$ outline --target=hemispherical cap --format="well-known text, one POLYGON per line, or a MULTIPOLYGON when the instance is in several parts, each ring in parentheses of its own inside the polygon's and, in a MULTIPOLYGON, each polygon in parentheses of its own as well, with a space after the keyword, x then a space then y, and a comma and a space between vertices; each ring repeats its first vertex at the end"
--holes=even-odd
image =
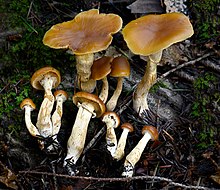
POLYGON ((134 130, 133 126, 129 123, 123 123, 121 126, 122 129, 128 129, 130 131, 128 132, 133 132, 134 130))
POLYGON ((107 49, 110 44, 112 40, 112 34, 117 33, 121 29, 122 25, 122 18, 115 14, 99 14, 99 9, 90 9, 92 10, 82 12, 75 16, 73 20, 54 25, 45 34, 43 41, 44 44, 52 48, 60 49, 61 48, 70 48, 75 54, 80 55, 90 53, 94 53, 103 50, 107 49))
POLYGON ((25 109, 23 108, 28 105, 29 106, 33 109, 36 109, 36 105, 34 103, 30 98, 27 98, 25 99, 21 102, 20 107, 21 109, 25 109))
POLYGON ((44 90, 41 84, 40 83, 41 80, 46 76, 55 77, 57 82, 53 83, 53 88, 55 88, 60 84, 61 80, 60 72, 54 68, 49 66, 48 67, 44 67, 38 70, 32 75, 31 80, 31 84, 33 87, 34 88, 40 90, 44 90))
POLYGON ((130 75, 130 65, 127 59, 123 56, 119 56, 119 57, 114 58, 112 62, 111 63, 111 71, 110 76, 117 77, 126 77, 130 75))
POLYGON ((110 64, 113 59, 113 57, 108 56, 104 56, 100 58, 96 60, 95 60, 91 68, 91 79, 98 80, 100 80, 107 76, 111 71, 111 64, 110 64))
POLYGON ((168 14, 154 15, 148 15, 144 16, 132 21, 125 26, 122 32, 124 38, 129 48, 133 53, 146 56, 155 53, 168 47, 174 43, 182 41, 192 36, 194 32, 191 24, 188 17, 181 13, 166 13, 168 14))
POLYGON ((78 102, 82 104, 83 102, 87 102, 91 104, 94 108, 95 114, 96 112, 96 117, 101 117, 103 113, 104 113, 106 109, 105 105, 99 97, 93 94, 92 94, 85 92, 79 92, 75 93, 72 99, 74 104, 77 105, 78 103, 78 102))
POLYGON ((62 90, 57 90, 54 92, 54 96, 57 97, 60 95, 63 95, 67 100, 68 96, 68 95, 66 91, 62 90))
POLYGON ((117 113, 112 111, 107 111, 109 112, 105 112, 102 116, 103 119, 101 120, 105 120, 106 116, 107 117, 111 119, 114 120, 115 123, 114 128, 117 128, 119 126, 120 122, 120 118, 117 113))
POLYGON ((149 133, 151 136, 151 140, 153 140, 153 141, 158 139, 159 134, 158 133, 157 129, 155 127, 151 126, 144 126, 142 129, 142 133, 144 136, 145 133, 149 133))

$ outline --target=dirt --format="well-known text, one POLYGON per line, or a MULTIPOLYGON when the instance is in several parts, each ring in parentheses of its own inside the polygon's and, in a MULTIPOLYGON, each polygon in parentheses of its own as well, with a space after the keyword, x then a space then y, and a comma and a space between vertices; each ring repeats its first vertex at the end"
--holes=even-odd
MULTIPOLYGON (((125 156, 132 150, 142 137, 141 130, 144 125, 153 125, 159 130, 159 140, 148 143, 139 161, 134 168, 134 177, 127 179, 121 177, 125 157, 119 161, 114 160, 106 149, 105 132, 105 124, 99 119, 92 119, 89 125, 86 141, 87 151, 82 155, 77 163, 79 174, 71 177, 62 165, 66 154, 66 146, 78 109, 72 102, 72 96, 75 91, 75 70, 70 70, 69 67, 56 64, 62 71, 62 82, 59 88, 69 91, 69 98, 64 104, 64 111, 62 119, 62 125, 58 137, 62 148, 55 154, 50 154, 39 149, 38 140, 30 135, 25 127, 24 121, 24 112, 18 108, 13 110, 11 118, 5 116, 1 117, 0 160, 0 189, 49 189, 53 190, 74 189, 176 189, 220 189, 220 172, 219 165, 220 161, 219 128, 219 107, 218 102, 213 96, 219 92, 219 42, 217 38, 198 43, 194 36, 188 41, 181 43, 165 52, 162 62, 164 65, 158 67, 158 77, 182 64, 192 61, 192 63, 182 68, 172 72, 163 79, 163 85, 158 86, 148 95, 150 110, 141 117, 132 109, 132 102, 133 89, 142 76, 146 63, 143 58, 130 53, 120 32, 114 36, 111 46, 114 49, 109 52, 103 51, 98 56, 108 53, 121 54, 128 56, 132 70, 131 77, 124 80, 124 88, 115 111, 120 115, 121 123, 130 122, 135 128, 134 133, 129 133, 125 150, 125 156), (210 88, 204 89, 199 89, 207 99, 212 97, 215 101, 204 106, 206 110, 213 117, 205 128, 199 127, 203 121, 207 123, 204 117, 192 117, 192 107, 197 100, 198 90, 194 89, 194 83, 199 76, 204 76, 209 72, 217 77, 217 81, 211 81, 210 88), (18 125, 24 127, 19 132, 19 138, 13 134, 8 133, 7 128, 17 121, 16 116, 23 118, 18 125), (210 134, 211 130, 213 134, 202 140, 201 134, 210 134), (87 146, 96 137, 93 145, 87 146), (196 61, 206 54, 207 56, 198 61, 196 61), (100 135, 96 136, 101 131, 100 135)), ((41 22, 45 17, 53 19, 56 15, 56 21, 66 21, 80 12, 94 8, 99 8, 101 13, 115 13, 122 17, 124 25, 145 13, 136 8, 132 10, 126 8, 136 1, 133 0, 105 1, 86 0, 82 1, 66 1, 67 6, 61 1, 41 1, 41 22)), ((159 2, 150 2, 147 11, 158 6, 159 11, 166 12, 165 7, 159 2)), ((116 85, 116 80, 109 77, 110 94, 112 94, 116 85)), ((42 92, 34 92, 40 102, 43 98, 42 92)), ((33 123, 36 123, 38 109, 32 115, 33 123)), ((118 140, 122 131, 119 127, 115 132, 118 140)), ((7 93, 8 90, 0 89, 0 94, 7 93)), ((18 83, 17 90, 20 91, 22 87, 18 83)), ((34 68, 30 67, 30 73, 34 73, 34 68)), ((4 69, 5 65, 1 63, 0 68, 4 69)), ((100 89, 101 83, 97 83, 100 89)), ((192 23, 197 22, 192 19, 192 23)))

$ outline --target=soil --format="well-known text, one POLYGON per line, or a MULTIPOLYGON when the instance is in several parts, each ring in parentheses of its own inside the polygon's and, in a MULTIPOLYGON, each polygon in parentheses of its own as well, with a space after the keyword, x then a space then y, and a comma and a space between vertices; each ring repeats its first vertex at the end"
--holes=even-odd
MULTIPOLYGON (((40 150, 37 138, 30 135, 25 126, 23 109, 18 108, 14 109, 10 117, 3 115, 0 122, 1 129, 0 136, 0 189, 34 189, 38 190, 89 189, 156 189, 220 189, 220 159, 219 122, 220 124, 218 97, 220 83, 219 36, 198 43, 197 28, 194 28, 196 34, 188 40, 173 46, 164 52, 162 62, 163 66, 158 66, 158 82, 150 93, 148 98, 151 111, 145 112, 141 118, 132 108, 132 97, 134 88, 143 75, 146 63, 145 59, 131 53, 124 42, 121 33, 115 34, 110 49, 96 55, 97 57, 108 54, 124 55, 128 57, 131 67, 131 76, 125 79, 122 93, 115 111, 120 116, 121 124, 127 122, 131 123, 135 129, 133 133, 129 133, 125 150, 125 156, 132 150, 142 137, 141 130, 144 125, 153 125, 159 130, 159 138, 156 142, 149 141, 139 161, 134 167, 134 176, 130 178, 121 178, 125 157, 119 161, 114 160, 106 148, 105 132, 106 128, 101 119, 93 118, 90 123, 86 139, 86 150, 82 155, 77 163, 79 174, 71 177, 62 165, 66 154, 66 146, 78 109, 72 102, 72 96, 76 90, 76 72, 75 67, 69 68, 67 64, 63 66, 61 62, 68 62, 68 59, 59 60, 51 66, 57 67, 61 70, 62 82, 58 89, 64 89, 69 93, 69 98, 64 104, 63 110, 62 125, 58 135, 58 139, 62 148, 55 154, 49 154, 44 151, 40 150), (195 83, 200 76, 208 81, 207 88, 195 88, 195 83), (200 98, 207 99, 208 103, 195 110, 196 103, 200 98), (9 133, 8 128, 15 125, 22 126, 19 131, 9 133), (210 120, 206 120, 204 112, 210 116, 210 120), (170 71, 168 76, 161 78, 163 74, 170 71), (215 76, 216 80, 212 80, 209 76, 215 76), (90 140, 94 140, 94 144, 89 144, 90 140), (177 67, 182 64, 186 64, 181 68, 177 67), (197 117, 193 111, 197 111, 197 117)), ((145 14, 137 7, 130 9, 126 6, 130 6, 135 0, 101 1, 97 0, 71 1, 67 0, 63 1, 41 1, 40 21, 38 24, 46 29, 43 18, 55 18, 52 24, 69 20, 82 11, 98 7, 101 13, 116 13, 123 19, 123 27, 129 22, 143 15, 151 12, 166 13, 166 6, 160 1, 149 1, 145 14)), ((29 81, 22 81, 12 88, 7 82, 0 91, 1 98, 11 90, 15 88, 18 94, 29 81)), ((33 90, 30 96, 36 96, 38 107, 43 97, 43 92, 33 90)), ((117 83, 116 79, 109 76, 110 94, 112 94, 117 83)), ((194 25, 197 21, 192 8, 186 11, 194 25)), ((14 36, 13 32, 5 30, 0 33, 5 34, 1 39, 14 36)), ((36 123, 39 108, 32 113, 32 122, 36 123)), ((27 65, 26 68, 31 74, 37 69, 27 65)), ((118 139, 123 131, 119 128, 115 130, 118 139)), ((0 68, 6 71, 8 67, 2 61, 0 68)), ((4 82, 8 79, 7 73, 0 79, 4 82)), ((0 41, 4 50, 6 41, 0 41)), ((100 90, 101 82, 98 82, 97 90, 100 90)), ((68 55, 65 51, 63 56, 68 55)), ((10 40, 6 42, 11 44, 10 40)))

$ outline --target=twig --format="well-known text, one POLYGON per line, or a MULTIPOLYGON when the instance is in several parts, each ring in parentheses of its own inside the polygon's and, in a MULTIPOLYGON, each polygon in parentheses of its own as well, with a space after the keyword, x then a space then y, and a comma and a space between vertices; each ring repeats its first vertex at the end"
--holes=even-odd
POLYGON ((72 176, 61 174, 57 174, 45 172, 29 171, 19 171, 20 174, 30 174, 41 175, 54 176, 63 178, 76 179, 80 179, 93 181, 102 182, 128 182, 138 180, 145 180, 149 179, 154 180, 165 181, 169 183, 169 185, 177 186, 182 187, 188 189, 206 190, 215 190, 214 188, 210 188, 199 186, 185 185, 180 183, 174 182, 171 179, 157 176, 151 176, 147 175, 143 176, 139 176, 124 178, 98 178, 94 177, 76 176, 72 176))
POLYGON ((162 80, 162 79, 166 77, 170 74, 176 71, 177 70, 181 69, 182 68, 193 64, 197 62, 203 60, 201 59, 205 59, 205 58, 210 56, 214 54, 213 52, 211 53, 204 54, 203 56, 202 56, 196 59, 182 64, 170 70, 163 74, 159 77, 157 78, 156 82, 158 82, 162 80))

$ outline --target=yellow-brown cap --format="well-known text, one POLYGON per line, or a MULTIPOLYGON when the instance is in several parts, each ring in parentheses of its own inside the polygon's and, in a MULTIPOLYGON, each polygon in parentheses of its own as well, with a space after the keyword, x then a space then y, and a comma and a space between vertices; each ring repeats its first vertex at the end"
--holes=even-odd
POLYGON ((107 76, 111 71, 111 64, 110 64, 113 59, 113 57, 108 56, 104 56, 100 58, 96 60, 95 60, 91 68, 91 79, 98 80, 100 80, 107 76))
POLYGON ((116 33, 121 29, 122 25, 122 21, 121 17, 115 14, 99 14, 99 9, 93 9, 86 11, 82 12, 75 16, 73 20, 57 24, 51 27, 45 34, 43 39, 43 43, 48 46, 52 48, 58 49, 63 48, 70 48, 74 54, 79 55, 98 52, 98 51, 105 50, 109 46, 112 41, 112 34, 116 33))
POLYGON ((56 90, 54 93, 55 98, 56 97, 60 95, 63 95, 67 100, 68 96, 68 95, 66 91, 62 90, 56 90))
POLYGON ((28 105, 29 106, 34 110, 35 108, 36 110, 36 106, 32 100, 33 99, 27 98, 26 98, 21 102, 20 107, 21 109, 25 109, 23 108, 28 105))
POLYGON ((134 131, 134 127, 129 123, 123 123, 121 126, 122 129, 128 129, 130 131, 128 132, 133 132, 134 131))
POLYGON ((116 112, 110 111, 105 112, 102 116, 102 119, 103 121, 107 119, 104 118, 107 117, 114 120, 115 124, 114 122, 114 128, 117 128, 119 126, 120 122, 120 118, 116 112))
POLYGON ((53 84, 53 88, 55 88, 60 84, 61 80, 60 72, 56 69, 52 67, 48 66, 49 67, 44 67, 38 70, 32 75, 31 80, 31 84, 33 87, 34 88, 38 90, 44 90, 41 84, 40 85, 40 81, 46 76, 44 75, 51 75, 49 76, 54 77, 56 78, 56 82, 53 84))
POLYGON ((151 126, 145 126, 142 128, 142 132, 143 136, 145 133, 149 133, 151 136, 151 140, 155 141, 156 140, 157 140, 159 135, 157 129, 155 127, 151 126))
POLYGON ((77 94, 76 92, 72 98, 74 104, 77 105, 79 101, 79 103, 87 102, 92 104, 94 108, 95 113, 97 118, 102 116, 106 109, 105 105, 99 97, 93 94, 91 94, 87 92, 77 92, 77 94))
POLYGON ((192 36, 194 32, 191 24, 188 17, 181 13, 166 13, 168 14, 154 15, 148 15, 144 16, 132 21, 125 26, 122 32, 125 41, 126 41, 127 45, 132 52, 139 55, 147 56, 151 54, 156 53, 168 47, 174 43, 182 41, 192 36))
POLYGON ((123 56, 119 56, 115 58, 114 58, 111 63, 111 71, 110 76, 117 77, 126 77, 130 75, 130 65, 127 59, 123 56))

